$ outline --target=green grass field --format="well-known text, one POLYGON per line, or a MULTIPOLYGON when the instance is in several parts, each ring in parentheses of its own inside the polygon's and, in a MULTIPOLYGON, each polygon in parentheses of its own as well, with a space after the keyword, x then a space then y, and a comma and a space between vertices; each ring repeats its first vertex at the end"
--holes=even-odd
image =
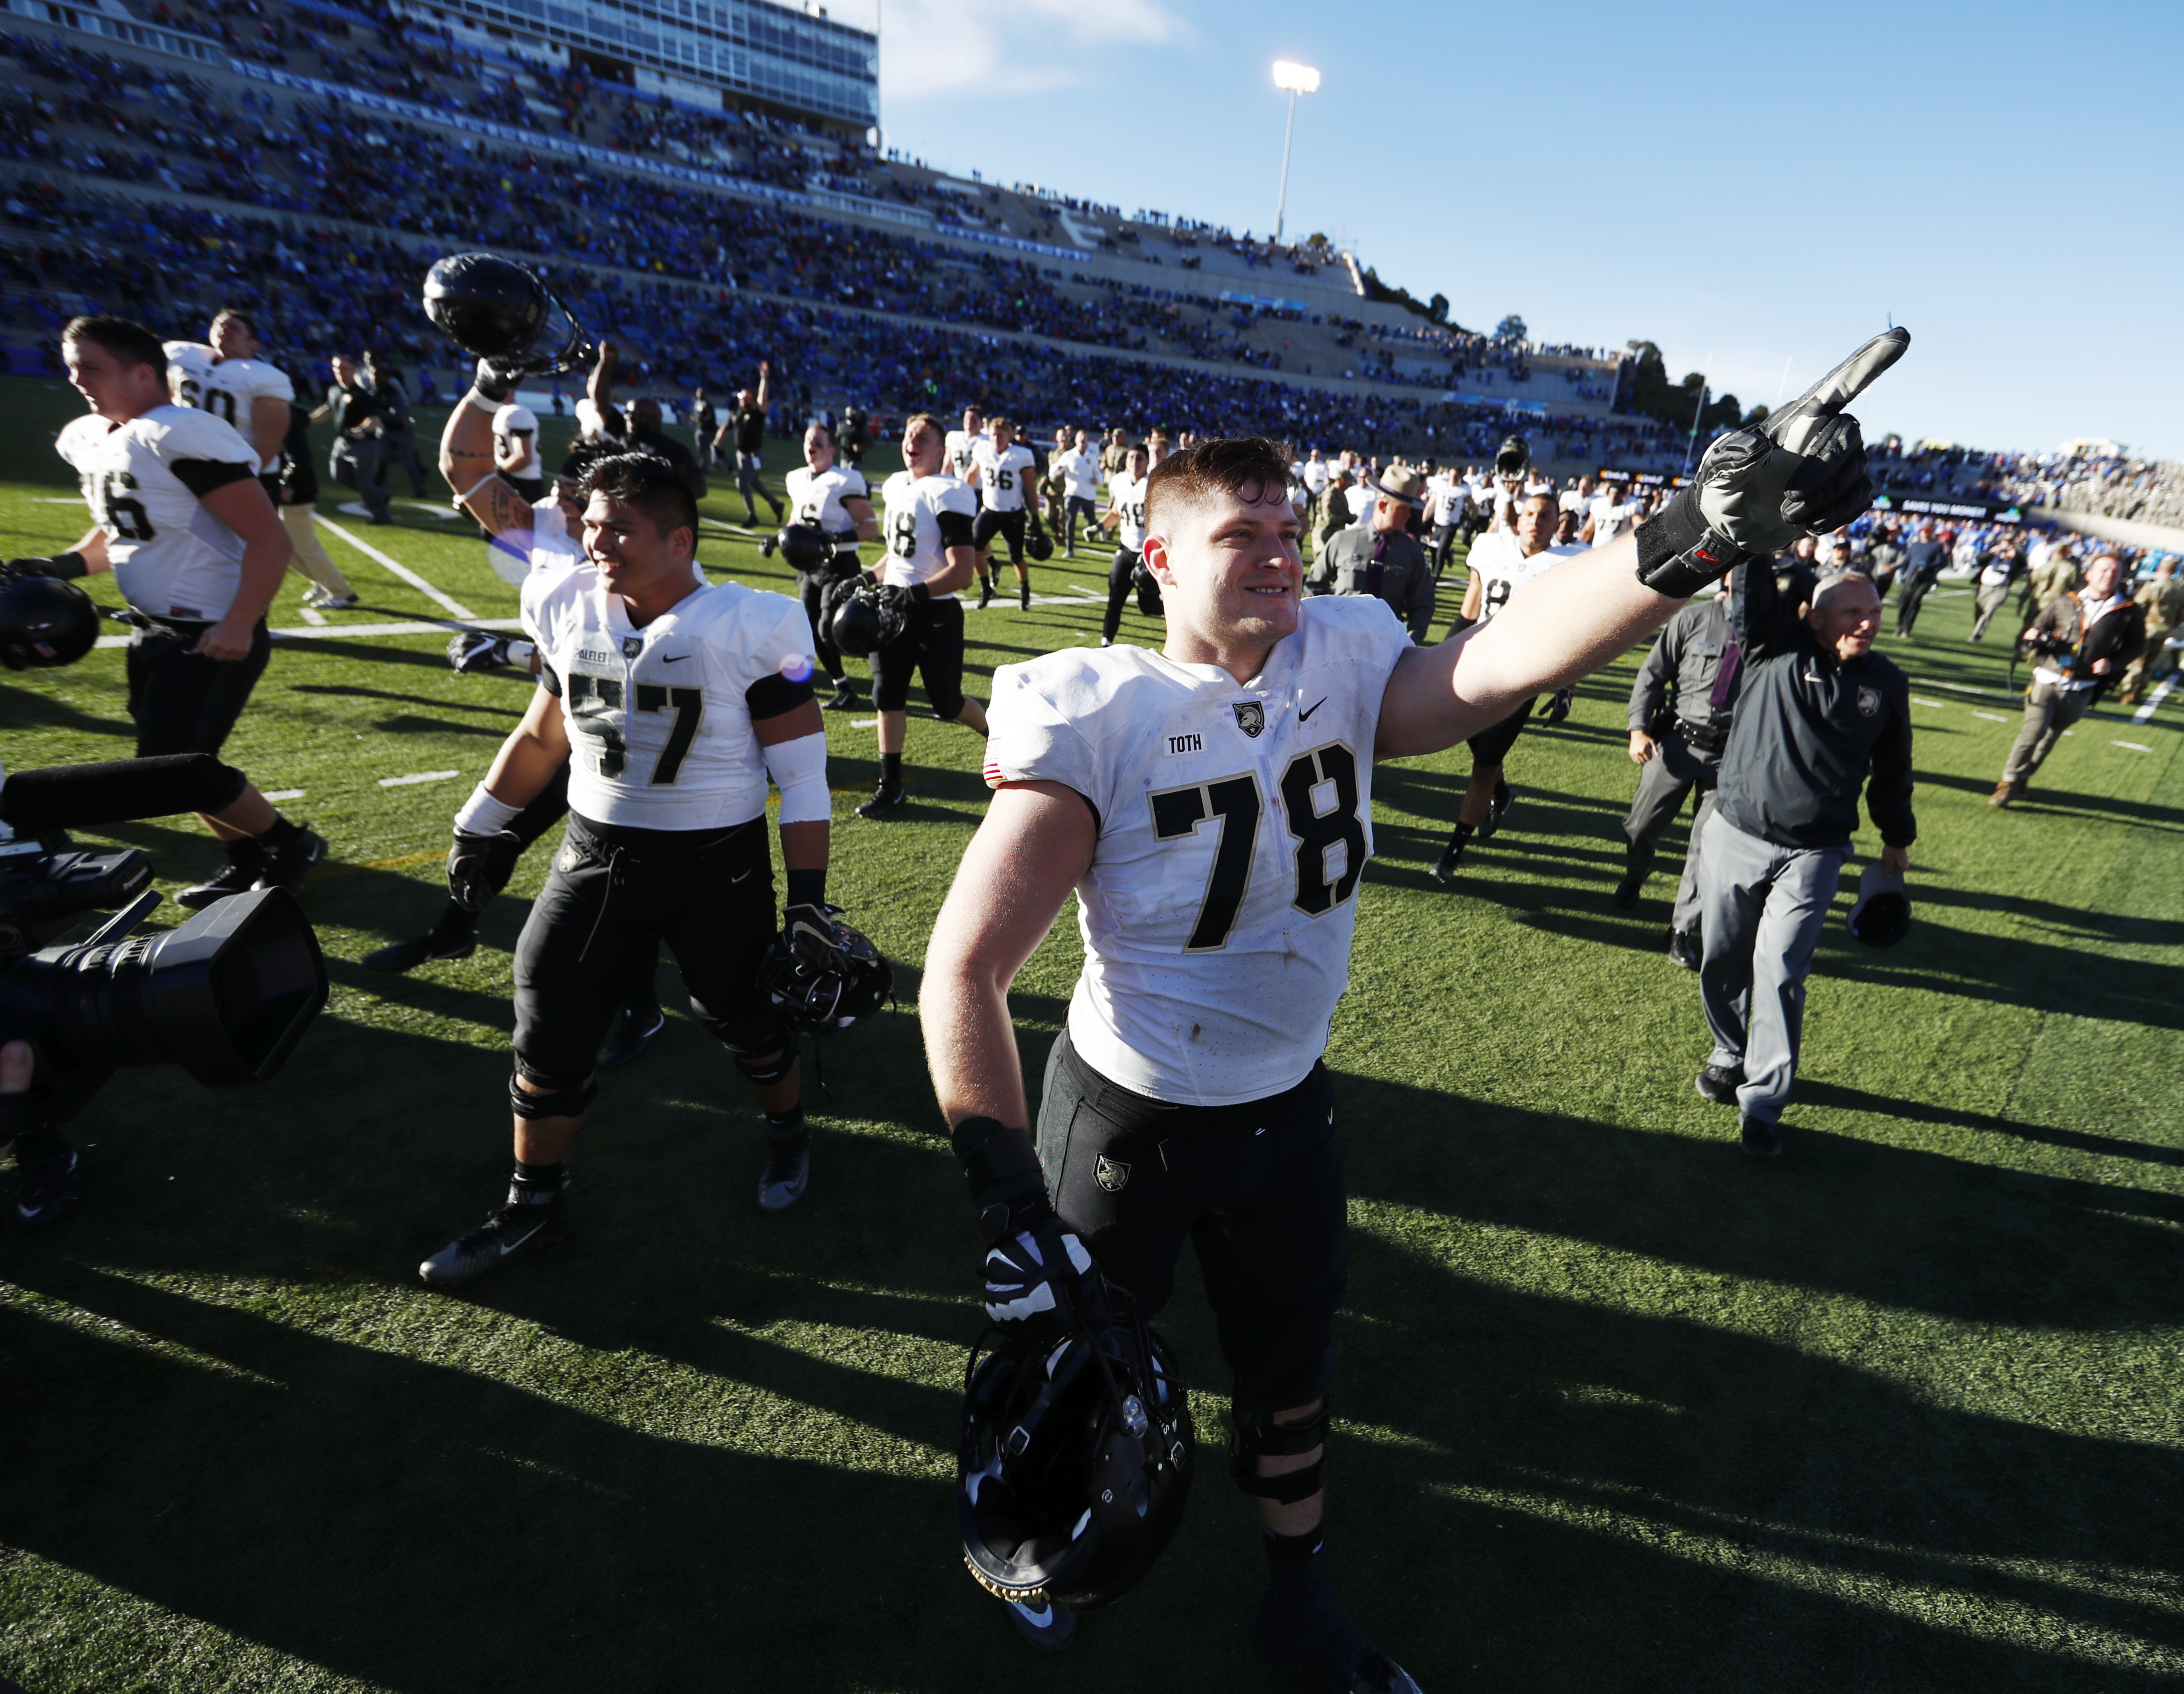
MULTIPOLYGON (((1567 724, 1527 733, 1508 761, 1518 804, 1449 892, 1426 877, 1468 766, 1462 751, 1383 768, 1353 972, 1332 1046, 1355 1231, 1332 1469, 1331 1557, 1354 1615, 1435 1694, 1451 1690, 2133 1690, 2184 1677, 2184 1112, 2178 1106, 2184 919, 2184 713, 2088 717, 2013 811, 1985 805, 2015 724, 2001 644, 1968 648, 1969 596, 1931 599, 1917 643, 1886 641, 1919 700, 1915 933, 1891 953, 1823 944, 1785 1160, 1756 1170, 1690 1083, 1707 1050, 1693 980, 1662 953, 1675 842, 1637 911, 1615 911, 1630 658, 1587 683, 1567 724)), ((510 949, 548 855, 531 855, 469 961, 389 980, 355 962, 435 911, 449 816, 523 705, 525 682, 449 673, 441 634, 342 638, 337 628, 444 615, 382 565, 328 538, 365 600, 323 638, 282 644, 227 755, 335 844, 303 897, 330 956, 332 1005, 274 1084, 213 1094, 162 1070, 122 1074, 81 1121, 88 1196, 53 1230, 0 1229, 8 1471, 0 1485, 0 1669, 37 1694, 225 1691, 1256 1689, 1275 1687, 1243 1629, 1263 1576, 1251 1512, 1212 1452, 1186 1525, 1156 1574, 1056 1661, 1034 1661, 960 1564, 949 1489, 963 1349, 977 1330, 974 1228, 927 1086, 910 1002, 930 923, 983 800, 975 737, 913 718, 909 822, 874 826, 849 811, 874 777, 872 730, 829 715, 838 805, 832 891, 900 966, 906 1006, 829 1050, 811 1195, 779 1219, 753 1206, 762 1128, 725 1059, 682 1014, 639 1066, 609 1077, 577 1157, 577 1239, 451 1298, 417 1282, 416 1261, 481 1217, 504 1179, 510 949)), ((103 649, 69 671, 0 677, 0 754, 14 769, 127 753, 120 653, 103 649)), ((85 522, 49 437, 76 404, 53 385, 1 382, 0 549, 51 551, 85 522)), ((336 521, 481 617, 513 616, 516 596, 431 495, 383 530, 336 521)), ((1096 608, 1056 604, 971 617, 976 670, 1097 637, 1096 608)), ((1042 1063, 1078 961, 1066 923, 1026 970, 1014 1000, 1028 1067, 1042 1063)), ((1226 1384, 1194 1270, 1163 1321, 1215 1428, 1226 1384)), ((107 839, 148 850, 170 893, 217 862, 187 819, 118 826, 107 839)), ((780 587, 749 538, 710 524, 700 554, 716 571, 780 587)), ((1037 569, 1042 594, 1105 582, 1092 556, 1037 569)), ((271 621, 300 625, 292 577, 271 621)))

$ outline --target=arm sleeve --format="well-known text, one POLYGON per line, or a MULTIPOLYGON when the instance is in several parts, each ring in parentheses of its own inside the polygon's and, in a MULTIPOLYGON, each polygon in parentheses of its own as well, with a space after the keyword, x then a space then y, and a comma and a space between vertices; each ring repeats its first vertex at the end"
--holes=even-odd
MULTIPOLYGON (((831 797, 826 778, 827 738, 822 731, 761 747, 761 757, 769 776, 781 793, 780 824, 784 825, 808 822, 829 822, 831 816, 831 797)), ((808 678, 804 686, 807 699, 811 691, 808 678)))
POLYGON ((1795 607, 1784 607, 1778 588, 1774 562, 1769 558, 1747 559, 1736 568, 1732 592, 1734 623, 1745 667, 1788 650, 1800 626, 1795 616, 1795 607))
POLYGON ((1916 840, 1917 830, 1912 804, 1912 729, 1908 715, 1908 686, 1899 676, 1891 688, 1892 721, 1875 745, 1867 792, 1868 811, 1886 845, 1908 849, 1916 840))
POLYGON ((972 546, 974 540, 974 526, 972 514, 944 507, 935 514, 943 549, 962 546, 972 546))
POLYGON ((1012 782, 1045 781, 1061 783, 1084 797, 1098 826, 1102 814, 1102 797, 1094 753, 1084 737, 1028 674, 1032 666, 1014 665, 998 667, 994 674, 992 699, 988 707, 989 734, 983 774, 989 788, 1000 788, 1012 782))
POLYGON ((1628 727, 1634 732, 1645 730, 1665 702, 1670 681, 1679 658, 1674 638, 1681 621, 1676 618, 1663 631, 1640 670, 1633 687, 1628 709, 1628 727))
POLYGON ((755 621, 760 632, 744 651, 742 662, 746 682, 744 694, 753 722, 779 716, 814 698, 811 627, 800 603, 769 592, 757 598, 760 604, 779 611, 774 623, 767 626, 760 616, 755 621))
POLYGON ((251 478, 254 473, 254 466, 227 461, 192 459, 180 459, 169 461, 168 469, 199 500, 217 489, 233 482, 251 478))
POLYGON ((1418 568, 1412 581, 1407 619, 1408 632, 1415 644, 1424 644, 1429 629, 1435 608, 1435 587, 1422 549, 1417 550, 1418 568))

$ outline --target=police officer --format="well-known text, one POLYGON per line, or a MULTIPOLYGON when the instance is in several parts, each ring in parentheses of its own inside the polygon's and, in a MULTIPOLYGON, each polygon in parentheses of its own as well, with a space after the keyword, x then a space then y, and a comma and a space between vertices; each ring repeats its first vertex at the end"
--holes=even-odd
POLYGON ((1694 971, 1700 964, 1699 872, 1702 831, 1712 814, 1722 754, 1727 742, 1741 661, 1730 622, 1730 577, 1724 577, 1720 594, 1689 605, 1674 616, 1658 638, 1634 685, 1629 705, 1630 758, 1641 771, 1636 794, 1622 826, 1626 842, 1626 871, 1613 895, 1618 908, 1634 907, 1655 858, 1658 838, 1695 789, 1698 796, 1674 907, 1669 950, 1675 962, 1694 971))
POLYGON ((1316 556, 1306 585, 1314 593, 1374 596, 1384 599, 1407 628, 1415 644, 1424 644, 1435 608, 1435 579, 1424 548, 1409 529, 1411 520, 1425 499, 1425 479, 1415 471, 1391 467, 1374 487, 1375 505, 1367 527, 1349 527, 1339 532, 1316 556))

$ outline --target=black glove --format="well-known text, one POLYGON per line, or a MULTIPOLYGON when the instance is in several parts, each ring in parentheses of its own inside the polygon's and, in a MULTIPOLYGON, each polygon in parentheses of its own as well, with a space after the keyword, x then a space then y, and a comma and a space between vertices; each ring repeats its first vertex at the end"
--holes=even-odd
POLYGON ((497 407, 509 403, 513 398, 516 384, 527 373, 517 364, 481 358, 476 361, 471 387, 479 398, 497 407))
POLYGON ((527 640, 510 635, 469 629, 450 637, 446 655, 452 669, 461 675, 520 665, 526 666, 536 647, 527 640))
POLYGON ((81 579, 88 574, 86 564, 80 553, 70 551, 49 557, 30 556, 10 559, 0 571, 8 578, 41 577, 70 580, 81 579))
POLYGON ((450 898, 465 911, 480 913, 499 891, 499 883, 493 878, 493 856, 504 843, 521 846, 514 833, 505 831, 480 835, 457 829, 454 833, 448 860, 448 878, 450 898))
POLYGON ((1694 483, 1680 492, 1658 517, 1638 529, 1639 577, 1648 588, 1674 598, 1688 598, 1747 558, 1772 556, 1804 535, 1821 533, 1848 521, 1869 507, 1873 494, 1859 426, 1842 409, 1900 357, 1911 339, 1908 331, 1897 327, 1875 337, 1824 376, 1790 406, 1770 415, 1758 428, 1733 431, 1715 441, 1702 458, 1694 483))
POLYGON ((1061 1224, 1047 1200, 1044 1179, 1026 1131, 974 1117, 955 1127, 951 1138, 978 1209, 979 1227, 986 1242, 983 1302, 989 1320, 1002 1329, 1026 1328, 1037 1335, 1060 1334, 1078 1320, 1100 1329, 1110 1322, 1111 1310, 1104 1281, 1081 1238, 1061 1224))

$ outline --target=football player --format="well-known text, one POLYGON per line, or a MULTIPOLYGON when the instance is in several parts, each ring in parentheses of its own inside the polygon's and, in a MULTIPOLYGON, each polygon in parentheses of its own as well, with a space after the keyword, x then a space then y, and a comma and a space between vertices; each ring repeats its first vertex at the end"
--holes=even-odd
POLYGON ((1059 448, 1050 459, 1050 470, 1060 472, 1063 504, 1055 510, 1061 514, 1067 557, 1073 558, 1078 522, 1081 516, 1089 536, 1095 524, 1100 466, 1098 454, 1092 449, 1087 431, 1078 429, 1067 449, 1059 448))
MULTIPOLYGON (((76 472, 95 525, 72 549, 54 557, 11 560, 8 573, 75 578, 111 570, 136 622, 126 661, 128 710, 137 727, 136 756, 220 751, 270 658, 270 639, 263 618, 290 560, 291 541, 258 476, 263 460, 255 446, 214 411, 181 407, 169 400, 166 348, 147 328, 124 318, 95 315, 71 320, 62 333, 68 377, 92 409, 61 430, 55 449, 76 472)), ((320 835, 285 818, 252 785, 221 811, 199 816, 223 844, 229 863, 208 882, 182 890, 176 899, 193 909, 257 887, 299 887, 327 845, 320 835)))
POLYGON ((846 675, 841 655, 822 621, 825 590, 831 582, 862 569, 857 544, 878 538, 879 528, 871 504, 868 487, 861 471, 838 462, 833 435, 825 422, 815 422, 807 426, 803 444, 806 465, 788 473, 785 484, 794 521, 821 530, 834 549, 826 570, 797 574, 798 593, 809 618, 816 650, 835 689, 822 710, 848 710, 857 705, 855 684, 846 675))
POLYGON ((974 404, 964 407, 961 427, 946 432, 943 468, 947 474, 971 485, 975 472, 978 451, 981 444, 989 443, 991 438, 980 408, 974 404))
POLYGON ((989 562, 989 548, 996 535, 1005 540, 1019 582, 1020 606, 1028 610, 1031 593, 1024 554, 1027 522, 1036 531, 1041 521, 1034 454, 1030 447, 1017 441, 1013 421, 998 416, 991 421, 989 434, 975 443, 970 481, 981 500, 973 530, 975 566, 981 585, 980 610, 991 601, 995 575, 989 562))
MULTIPOLYGON (((1101 647, 1112 646, 1119 630, 1124 604, 1145 571, 1141 555, 1145 537, 1145 525, 1147 453, 1142 446, 1128 449, 1123 470, 1111 478, 1109 488, 1110 508, 1101 521, 1101 528, 1117 532, 1117 548, 1111 564, 1107 604, 1102 623, 1101 647)), ((1140 594, 1141 608, 1149 604, 1157 608, 1157 589, 1140 594)))
MULTIPOLYGON (((1301 598, 1301 528, 1286 494, 1288 453, 1267 440, 1208 440, 1153 470, 1145 554, 1168 609, 1164 649, 1068 649, 999 670, 985 777, 996 792, 934 927, 920 1002, 928 1063, 985 1238, 986 1313, 1003 1329, 1061 1333, 1112 1301, 1148 1320, 1165 1304, 1184 1240, 1195 1245, 1232 1376, 1232 1474, 1256 1499, 1271 1580, 1254 1626, 1265 1647, 1337 1694, 1416 1688, 1346 1618, 1329 1579, 1322 1527, 1333 1320, 1346 1282, 1346 1206, 1324 1045, 1347 975, 1359 881, 1370 853, 1373 762, 1440 750, 1505 718, 1518 703, 1623 654, 1735 555, 1766 554, 1802 527, 1826 527, 1871 498, 1858 432, 1841 407, 1900 354, 1907 335, 1878 337, 1761 431, 1724 436, 1675 506, 1637 536, 1552 571, 1485 623, 1432 648, 1414 647, 1384 604, 1369 597, 1301 598), (1007 990, 1074 893, 1085 962, 1045 1073, 1035 1145, 1007 990)), ((1066 1646, 1075 1614, 1025 1600, 1011 1614, 1034 1647, 1066 1646)))
POLYGON ((920 412, 906 420, 901 445, 905 469, 890 476, 882 488, 886 559, 878 574, 885 584, 907 591, 911 599, 901 633, 871 655, 882 774, 874 794, 856 808, 860 816, 878 820, 898 815, 907 805, 901 776, 908 693, 912 671, 919 673, 937 718, 962 723, 983 736, 987 725, 983 705, 963 693, 964 610, 956 593, 972 580, 975 497, 966 483, 943 471, 944 439, 937 417, 920 412))
POLYGON ((535 505, 545 494, 538 421, 534 412, 512 396, 495 410, 492 420, 493 468, 509 484, 526 503, 535 505))
MULTIPOLYGON (((1553 493, 1543 490, 1519 496, 1513 504, 1513 528, 1496 527, 1478 537, 1467 554, 1469 575, 1460 616, 1467 623, 1485 623, 1500 613, 1517 590, 1566 560, 1589 550, 1583 543, 1557 543, 1552 538, 1560 515, 1553 493)), ((1506 757, 1538 703, 1528 697, 1505 717, 1468 738, 1473 768, 1454 831, 1430 873, 1439 883, 1451 882, 1471 837, 1491 839, 1509 805, 1513 794, 1502 776, 1506 757)))
MULTIPOLYGON (((768 1212, 792 1206, 807 1186, 810 1149, 793 1041, 756 978, 777 924, 765 816, 769 778, 782 791, 780 838, 788 877, 788 933, 833 933, 824 900, 829 814, 823 728, 812 689, 808 623, 796 602, 731 582, 704 585, 694 566, 697 507, 674 467, 648 454, 601 459, 585 473, 582 560, 533 566, 521 588, 525 632, 539 650, 539 686, 525 716, 456 819, 448 868, 450 893, 465 902, 506 832, 568 766, 569 830, 516 947, 512 1106, 515 1166, 506 1196, 482 1223, 421 1262, 430 1284, 460 1283, 568 1233, 566 1160, 590 1109, 600 1045, 616 1020, 631 970, 662 939, 676 953, 696 1018, 727 1047, 768 1124, 768 1151, 758 1197, 768 1212)), ((489 527, 521 528, 512 490, 488 472, 465 500, 489 527)), ((472 468, 443 442, 443 461, 458 480, 472 468)))

